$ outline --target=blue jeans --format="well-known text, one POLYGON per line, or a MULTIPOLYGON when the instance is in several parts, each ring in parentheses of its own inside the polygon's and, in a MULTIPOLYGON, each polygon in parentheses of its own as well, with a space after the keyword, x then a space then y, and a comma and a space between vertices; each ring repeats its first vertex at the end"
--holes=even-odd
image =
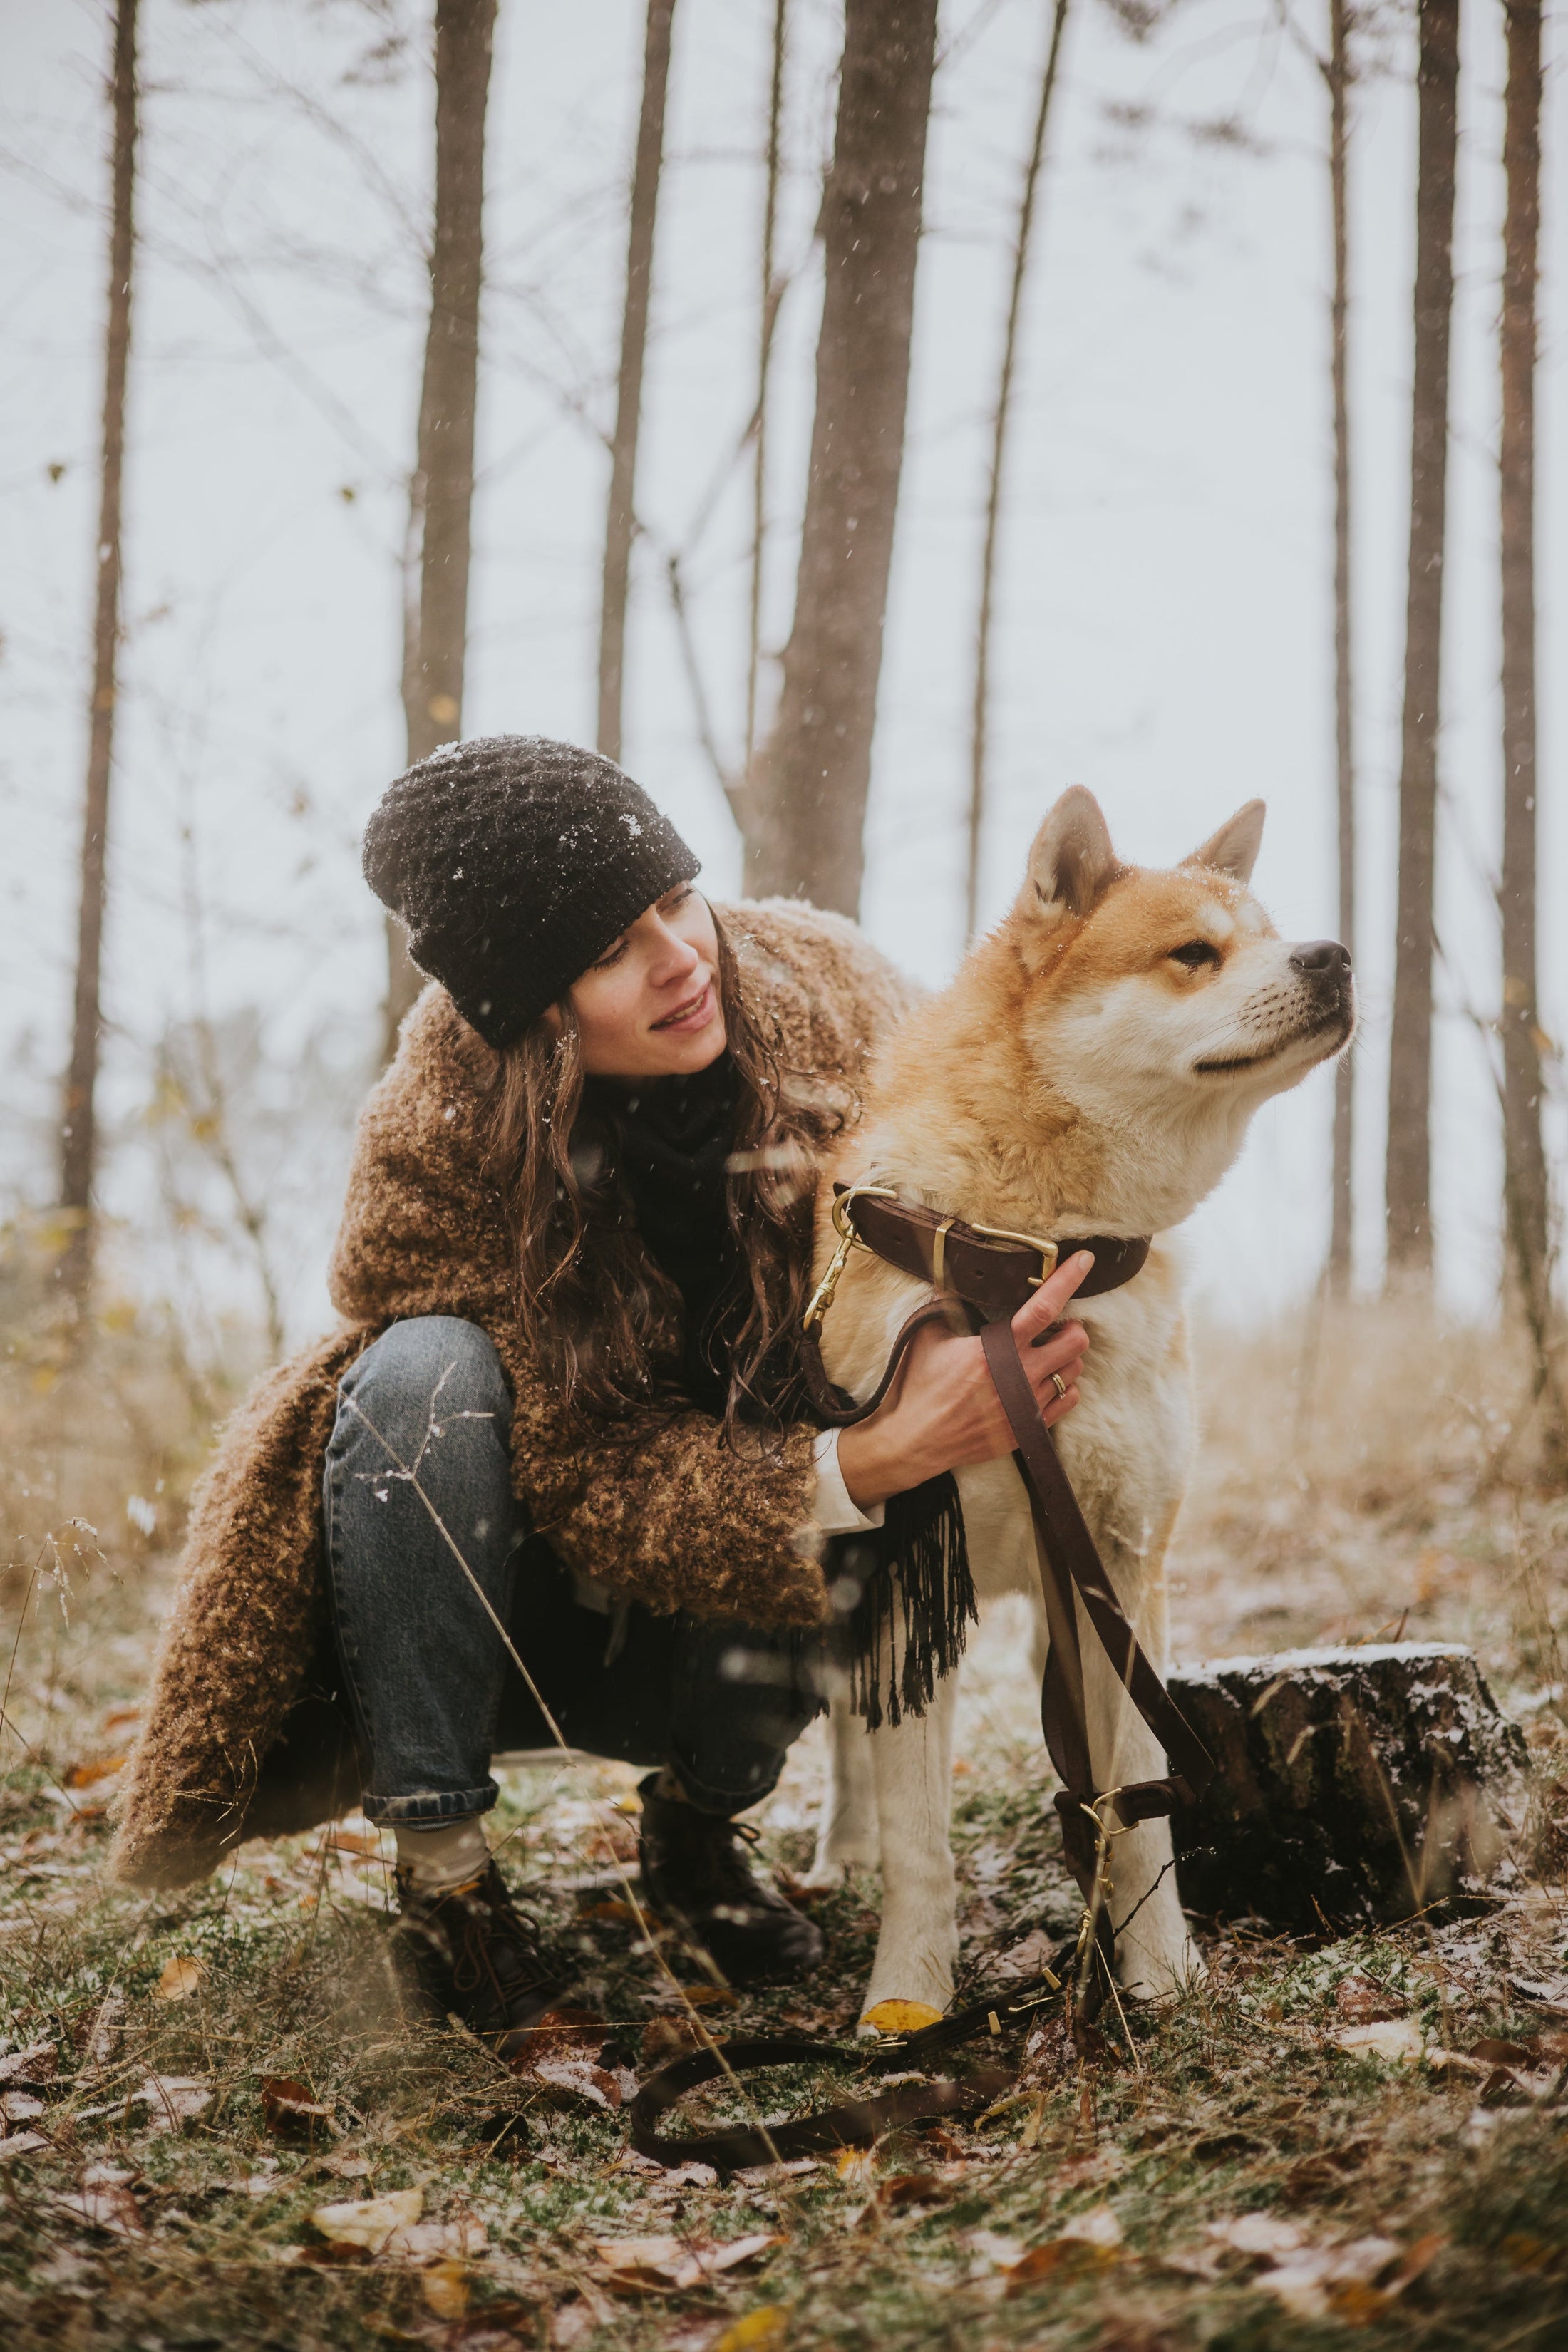
POLYGON ((437 1822, 479 1816, 496 1802, 492 1752, 552 1746, 552 1731, 495 1622, 499 1618, 570 1748, 644 1766, 668 1765, 698 1808, 726 1818, 762 1800, 776 1784, 788 1747, 823 1704, 814 1641, 711 1621, 584 1603, 580 1584, 530 1528, 510 1485, 510 1395, 493 1343, 463 1319, 430 1316, 395 1323, 344 1375, 324 1471, 325 1530, 333 1630, 366 1774, 365 1813, 374 1820, 437 1822))

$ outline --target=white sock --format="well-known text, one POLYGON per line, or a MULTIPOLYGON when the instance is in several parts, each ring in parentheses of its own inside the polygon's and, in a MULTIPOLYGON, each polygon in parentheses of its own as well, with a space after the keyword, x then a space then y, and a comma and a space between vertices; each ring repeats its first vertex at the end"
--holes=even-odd
POLYGON ((469 1882, 482 1874, 490 1859, 480 1816, 426 1825, 395 1822, 398 1865, 410 1874, 415 1885, 424 1892, 440 1892, 469 1882))

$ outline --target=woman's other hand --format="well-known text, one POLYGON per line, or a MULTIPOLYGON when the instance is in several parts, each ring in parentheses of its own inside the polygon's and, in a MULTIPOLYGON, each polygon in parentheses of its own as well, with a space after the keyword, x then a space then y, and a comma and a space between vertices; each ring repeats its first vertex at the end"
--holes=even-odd
MULTIPOLYGON (((995 1391, 979 1338, 953 1336, 932 1325, 916 1335, 888 1398, 867 1421, 840 1432, 837 1461, 847 1492, 858 1507, 865 1510, 942 1473, 1006 1456, 1016 1449, 1013 1433, 995 1391)), ((1079 1377, 1089 1339, 1076 1320, 1051 1329, 1094 1263, 1091 1252, 1079 1251, 1055 1270, 1012 1318, 1012 1332, 1047 1428, 1062 1418, 1079 1402, 1079 1377)))

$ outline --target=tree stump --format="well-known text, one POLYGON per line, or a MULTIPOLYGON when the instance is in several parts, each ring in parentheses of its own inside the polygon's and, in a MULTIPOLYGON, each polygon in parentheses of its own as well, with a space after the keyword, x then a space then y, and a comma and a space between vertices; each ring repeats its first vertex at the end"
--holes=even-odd
POLYGON ((1474 1898, 1508 1872, 1506 1843, 1523 1817, 1525 1747, 1520 1729, 1498 1710, 1472 1652, 1459 1645, 1404 1643, 1286 1652, 1268 1658, 1222 1660, 1173 1670, 1170 1692, 1216 1762, 1216 1777, 1199 1803, 1178 1811, 1173 1822, 1183 1900, 1192 1911, 1232 1917, 1251 1915, 1278 1928, 1346 1928, 1394 1922, 1453 1898, 1474 1898))

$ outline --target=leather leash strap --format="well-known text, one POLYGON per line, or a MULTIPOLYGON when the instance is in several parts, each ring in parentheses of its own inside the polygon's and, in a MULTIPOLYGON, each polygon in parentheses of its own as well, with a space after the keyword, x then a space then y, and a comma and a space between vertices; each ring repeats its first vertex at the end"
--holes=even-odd
POLYGON ((689 2091, 731 2074, 788 2064, 847 2065, 866 2063, 867 2051, 802 2038, 735 2039, 710 2050, 700 2050, 660 2069, 639 2090, 628 2113, 633 2144, 639 2153, 668 2167, 696 2160, 726 2170, 822 2154, 845 2146, 868 2145, 888 2129, 947 2115, 974 2114, 1012 2084, 1011 2075, 964 2083, 947 2078, 903 2084, 872 2097, 849 2099, 821 2113, 764 2127, 739 2126, 679 2138, 659 2137, 658 2119, 689 2091))
POLYGON ((1045 1742, 1063 1787, 1055 1796, 1065 1855, 1086 1901, 1086 1930, 1103 1964, 1101 1975, 1089 1983, 1086 1948, 1079 1974, 1079 2010, 1089 2021, 1098 2012, 1114 1960, 1114 1936, 1102 1882, 1102 1845, 1114 1820, 1121 1828, 1163 1815, 1201 1794, 1214 1776, 1214 1762, 1173 1701, 1122 1612, 1038 1408, 1009 1325, 994 1322, 979 1334, 992 1377, 1018 1446, 1014 1458, 1028 1492, 1037 1561, 1051 1640, 1040 1697, 1045 1742), (1088 1738, 1088 1714, 1074 1590, 1089 1621, 1140 1715, 1164 1748, 1171 1769, 1166 1776, 1098 1792, 1088 1738))
MULTIPOLYGON (((672 2061, 645 2081, 627 2110, 632 2139, 637 2152, 668 2167, 697 2160, 724 2170, 820 2154, 839 2147, 869 2144, 888 2129, 948 2114, 973 2115, 1013 2086, 1013 2075, 984 2069, 961 2079, 900 2083, 886 2093, 845 2102, 822 2113, 765 2127, 735 2126, 680 2138, 660 2137, 658 2121, 688 2092, 713 2080, 763 2068, 795 2064, 867 2065, 882 2074, 910 2071, 984 2030, 995 2036, 1025 2022, 1061 1990, 1061 1979, 1050 1971, 1027 1982, 998 1990, 907 2036, 850 2045, 793 2036, 738 2038, 672 2061)), ((1071 1945, 1059 1957, 1067 1964, 1071 1945)))
POLYGON ((1214 1775, 1215 1764, 1172 1699, 1122 1611, 1045 1423, 1010 1327, 1012 1318, 1053 1265, 1081 1248, 1094 1252, 1095 1265, 1076 1295, 1099 1296, 1132 1279, 1147 1259, 1149 1240, 1099 1236, 1045 1244, 1027 1236, 973 1227, 883 1192, 839 1187, 838 1229, 902 1272, 941 1284, 950 1295, 918 1307, 899 1331, 879 1388, 861 1405, 844 1405, 827 1380, 815 1330, 833 1293, 830 1280, 815 1324, 801 1341, 801 1357, 815 1407, 831 1426, 853 1426, 880 1405, 918 1330, 937 1320, 951 1323, 958 1301, 978 1329, 989 1370, 1016 1442, 1015 1462, 1028 1496, 1050 1646, 1041 1703, 1043 1733, 1062 1788, 1056 1797, 1066 1857, 1085 1897, 1093 1938, 1109 1971, 1114 1938, 1100 1895, 1102 1841, 1110 1830, 1163 1815, 1202 1794, 1214 1775), (1075 1595, 1133 1704, 1167 1754, 1168 1775, 1100 1792, 1093 1772, 1075 1595))

